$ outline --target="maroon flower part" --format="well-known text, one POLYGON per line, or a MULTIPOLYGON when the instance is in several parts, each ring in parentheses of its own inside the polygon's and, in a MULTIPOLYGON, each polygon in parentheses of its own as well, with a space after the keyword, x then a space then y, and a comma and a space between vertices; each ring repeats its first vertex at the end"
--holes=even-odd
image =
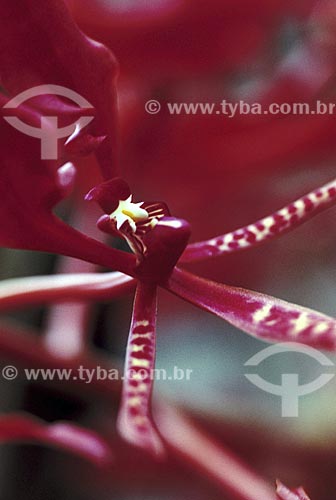
MULTIPOLYGON (((75 24, 62 0, 21 0, 17 3, 6 0, 0 4, 0 19, 7 19, 2 25, 2 37, 0 43, 1 84, 9 95, 14 97, 20 92, 42 84, 60 85, 75 91, 85 98, 95 109, 95 118, 85 130, 87 135, 85 148, 83 142, 78 146, 79 150, 97 148, 96 152, 104 177, 109 178, 117 171, 116 152, 116 118, 117 114, 115 81, 117 76, 118 66, 113 54, 104 46, 86 37, 75 24), (33 31, 34 37, 30 36, 33 31)), ((67 106, 64 100, 50 96, 42 96, 33 100, 34 104, 44 111, 45 116, 52 114, 62 115, 67 106)))
MULTIPOLYGON (((0 168, 0 193, 1 197, 0 212, 1 219, 0 242, 3 246, 14 248, 38 250, 67 255, 86 260, 101 265, 132 273, 134 259, 126 254, 110 248, 80 233, 67 225, 52 213, 54 206, 70 193, 74 185, 76 170, 73 164, 69 163, 62 165, 55 161, 40 160, 40 149, 39 141, 16 130, 2 119, 0 124, 1 136, 3 147, 0 168)), ((40 114, 33 109, 25 107, 21 109, 19 116, 27 124, 39 127, 40 114)), ((7 99, 0 95, 0 103, 6 103, 7 99)))
POLYGON ((308 496, 305 492, 301 487, 294 490, 290 490, 284 485, 279 481, 277 481, 277 498, 280 500, 310 500, 308 496))
MULTIPOLYGON (((131 273, 135 260, 130 256, 109 248, 69 227, 52 213, 54 206, 70 193, 74 185, 76 169, 73 164, 63 162, 67 156, 75 157, 97 147, 97 152, 104 177, 109 177, 115 170, 113 139, 115 135, 115 89, 116 63, 108 49, 84 36, 76 26, 63 3, 53 0, 42 2, 23 0, 19 3, 1 2, 0 17, 7 20, 3 27, 0 49, 1 83, 7 94, 14 97, 17 93, 42 84, 62 85, 76 91, 93 105, 95 117, 90 127, 85 129, 84 135, 78 130, 67 145, 62 144, 58 151, 63 161, 49 161, 40 159, 40 145, 38 140, 15 129, 2 119, 0 124, 2 151, 0 171, 1 217, 0 241, 3 246, 44 251, 77 257, 93 263, 131 273)), ((51 128, 49 114, 58 115, 62 123, 71 117, 80 115, 80 109, 57 97, 45 95, 28 101, 15 110, 16 116, 29 126, 40 129, 42 116, 45 128, 51 128)), ((2 108, 10 99, 1 93, 0 102, 2 108)))
POLYGON ((28 415, 20 414, 8 414, 0 417, 0 442, 4 443, 23 442, 42 444, 61 449, 84 458, 97 466, 110 466, 113 461, 113 456, 112 451, 108 444, 99 436, 94 432, 66 422, 59 422, 51 424, 46 424, 39 420, 28 415))
POLYGON ((133 202, 130 188, 124 180, 117 178, 106 182, 94 188, 86 195, 86 199, 98 202, 103 210, 108 214, 100 218, 97 226, 102 230, 111 234, 125 239, 137 258, 136 276, 142 280, 151 281, 158 283, 166 279, 170 274, 185 248, 188 242, 190 234, 189 224, 183 220, 171 217, 167 206, 161 202, 133 202))
POLYGON ((156 456, 163 455, 163 445, 154 425, 150 411, 150 403, 153 381, 153 374, 155 366, 156 322, 156 286, 139 283, 136 292, 133 311, 133 315, 128 342, 121 404, 117 424, 120 434, 128 441, 150 451, 156 456))

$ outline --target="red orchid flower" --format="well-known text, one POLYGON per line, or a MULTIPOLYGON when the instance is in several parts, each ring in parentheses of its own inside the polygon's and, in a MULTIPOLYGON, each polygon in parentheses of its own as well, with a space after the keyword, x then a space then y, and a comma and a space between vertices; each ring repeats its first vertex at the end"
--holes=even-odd
MULTIPOLYGON (((100 228, 127 240, 135 255, 135 264, 130 274, 136 278, 138 282, 127 355, 126 373, 119 425, 122 434, 134 443, 157 453, 159 448, 157 434, 150 416, 150 400, 152 385, 150 374, 154 365, 155 351, 156 286, 160 285, 190 302, 226 320, 248 333, 269 341, 298 341, 318 348, 335 349, 335 320, 319 313, 261 294, 208 281, 174 267, 179 259, 190 261, 254 246, 270 239, 304 222, 320 211, 334 205, 336 198, 336 181, 314 191, 270 216, 234 232, 208 241, 187 246, 189 235, 189 225, 184 221, 169 216, 165 204, 134 202, 128 186, 122 179, 114 179, 96 187, 87 195, 87 199, 97 201, 107 213, 97 222, 100 228), (127 375, 130 371, 135 372, 133 378, 127 375), (140 370, 141 378, 136 376, 140 370)), ((109 297, 117 287, 121 293, 135 285, 133 281, 120 281, 120 274, 115 274, 113 278, 102 276, 101 280, 93 278, 87 282, 92 291, 86 290, 86 297, 99 298, 103 292, 96 288, 109 282, 109 297)), ((83 287, 75 284, 61 285, 49 283, 46 301, 61 295, 63 287, 63 299, 83 297, 83 287)), ((25 295, 21 290, 15 294, 13 282, 2 295, 2 301, 13 303, 25 295)), ((30 295, 30 302, 41 297, 43 280, 39 279, 39 291, 30 295)), ((30 286, 32 293, 34 288, 33 282, 30 286)))
MULTIPOLYGON (((157 453, 161 446, 150 415, 150 397, 152 388, 151 371, 154 367, 155 349, 156 286, 160 285, 189 301, 225 319, 248 333, 270 341, 298 341, 320 348, 335 349, 335 320, 305 308, 260 294, 208 281, 174 267, 179 259, 190 261, 254 246, 270 239, 304 222, 320 211, 334 205, 336 198, 336 181, 314 191, 270 216, 234 232, 208 241, 187 246, 190 230, 186 222, 169 216, 167 206, 159 203, 134 203, 128 185, 122 179, 115 179, 97 186, 87 195, 87 199, 98 201, 108 215, 102 217, 98 223, 100 228, 127 240, 136 256, 135 264, 130 274, 137 278, 138 284, 128 348, 125 382, 119 424, 122 434, 134 443, 157 453), (133 371, 135 376, 130 378, 127 374, 133 371), (140 369, 141 377, 135 375, 140 369)), ((22 280, 21 291, 16 287, 15 281, 4 286, 0 301, 8 305, 27 301, 53 300, 57 297, 66 300, 82 297, 101 298, 106 291, 107 297, 130 290, 134 285, 134 281, 114 273, 110 276, 92 277, 78 276, 77 282, 47 281, 48 294, 43 289, 43 278, 37 278, 38 283, 31 282, 26 289, 22 280)), ((81 258, 85 258, 85 249, 81 258)))
MULTIPOLYGON (((336 181, 317 189, 268 217, 227 234, 189 245, 190 227, 188 222, 172 216, 164 202, 134 202, 128 184, 120 178, 113 178, 116 172, 114 140, 115 96, 114 81, 116 64, 107 49, 86 38, 76 27, 61 2, 23 0, 14 5, 6 1, 0 8, 0 14, 10 20, 6 37, 17 40, 21 46, 27 35, 26 25, 22 22, 12 23, 26 15, 34 26, 54 24, 64 36, 61 41, 63 50, 59 50, 60 36, 51 30, 37 31, 36 44, 28 45, 24 57, 15 45, 12 57, 1 49, 0 64, 3 68, 2 83, 10 97, 30 85, 39 85, 51 77, 57 84, 70 86, 84 95, 95 108, 95 123, 69 146, 60 145, 64 158, 95 150, 104 177, 108 180, 92 189, 86 199, 98 201, 105 214, 98 222, 99 229, 127 241, 133 254, 115 250, 71 228, 52 213, 53 208, 68 194, 74 183, 75 167, 69 163, 41 160, 37 140, 18 133, 5 122, 1 123, 3 147, 0 201, 1 218, 0 241, 3 246, 39 250, 75 257, 117 271, 113 273, 72 275, 5 282, 0 289, 0 309, 44 302, 83 300, 109 300, 136 289, 125 367, 125 376, 117 425, 120 433, 130 443, 159 457, 169 448, 193 461, 200 470, 209 470, 209 465, 201 458, 191 458, 193 440, 207 449, 214 460, 219 459, 221 467, 211 471, 217 482, 225 485, 225 489, 240 499, 268 500, 273 492, 251 474, 241 489, 235 480, 236 461, 226 453, 221 453, 174 412, 151 410, 152 372, 155 361, 157 287, 162 287, 190 302, 226 320, 246 332, 267 341, 298 341, 319 348, 335 349, 336 321, 320 313, 258 293, 209 281, 180 269, 176 265, 219 256, 223 254, 253 247, 296 227, 336 203, 336 181), (172 431, 171 423, 175 421, 179 432, 184 430, 190 448, 185 450, 172 431), (35 55, 47 39, 48 49, 35 60, 35 55), (233 466, 229 480, 220 468, 233 466), (55 67, 48 62, 51 53, 58 63, 55 67), (28 60, 37 61, 33 70, 28 60)), ((4 440, 23 439, 36 440, 61 447, 96 461, 106 461, 110 451, 94 434, 65 424, 46 426, 27 417, 3 417, 0 421, 0 429, 4 440)), ((39 99, 18 110, 23 120, 36 126, 43 110, 63 110, 65 116, 75 115, 79 111, 58 100, 39 99)), ((302 489, 293 492, 278 484, 278 495, 281 500, 292 500, 289 495, 294 494, 300 500, 305 498, 302 489)), ((43 358, 43 352, 30 345, 29 356, 43 358)), ((9 101, 2 95, 2 105, 9 101)))

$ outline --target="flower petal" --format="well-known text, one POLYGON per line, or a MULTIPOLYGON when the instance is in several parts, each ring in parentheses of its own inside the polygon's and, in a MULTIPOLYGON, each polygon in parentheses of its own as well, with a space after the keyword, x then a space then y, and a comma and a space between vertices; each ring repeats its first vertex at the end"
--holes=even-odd
POLYGON ((10 279, 0 282, 0 310, 6 310, 34 304, 45 304, 51 302, 65 302, 93 300, 109 300, 132 291, 135 287, 135 280, 126 275, 116 272, 111 273, 77 273, 73 274, 69 273, 49 276, 36 276, 10 279))
POLYGON ((336 320, 318 312, 269 296, 259 293, 218 283, 198 277, 189 273, 176 268, 169 281, 167 287, 170 291, 201 308, 222 318, 243 331, 263 340, 271 342, 297 342, 321 349, 336 350, 336 320))
MULTIPOLYGON (((1 220, 0 235, 0 245, 12 248, 36 250, 62 254, 82 259, 100 265, 121 271, 130 272, 134 264, 135 260, 132 256, 108 247, 80 233, 64 223, 52 214, 52 209, 54 205, 67 195, 73 184, 75 168, 69 163, 58 169, 57 162, 40 159, 40 148, 39 141, 16 130, 4 120, 0 120, 0 135, 2 147, 2 153, 0 165, 0 216, 1 220)), ((36 112, 29 108, 20 109, 20 117, 29 124, 36 124, 40 117, 36 112)), ((7 101, 0 95, 0 104, 7 101)))
POLYGON ((280 235, 302 224, 321 211, 327 209, 336 203, 336 179, 313 191, 292 203, 272 214, 254 223, 241 228, 229 233, 201 242, 189 244, 181 258, 180 262, 192 262, 206 259, 212 257, 253 247, 280 235))
MULTIPOLYGON (((25 375, 24 369, 51 369, 54 374, 59 370, 72 374, 76 372, 75 376, 70 378, 67 382, 67 386, 76 396, 80 392, 82 397, 92 402, 92 396, 95 397, 100 394, 105 395, 109 399, 119 397, 121 387, 121 383, 119 377, 112 378, 105 378, 93 377, 90 384, 87 383, 87 376, 77 376, 83 368, 91 373, 96 373, 97 366, 101 366, 107 372, 112 369, 114 373, 119 373, 119 366, 90 349, 82 352, 72 358, 60 356, 47 346, 44 337, 38 332, 31 329, 1 323, 0 326, 0 350, 2 358, 11 361, 21 374, 25 375)), ((51 384, 60 387, 64 390, 64 379, 60 380, 55 376, 51 384)))
POLYGON ((277 498, 280 500, 310 500, 306 493, 305 492, 302 488, 299 488, 294 490, 290 490, 284 485, 279 481, 277 481, 277 498))
POLYGON ((204 476, 217 484, 224 493, 224 498, 235 498, 243 500, 273 500, 274 496, 272 489, 264 480, 251 470, 237 457, 230 450, 218 445, 215 439, 208 435, 200 428, 194 424, 192 420, 176 409, 166 404, 160 404, 155 409, 155 415, 161 435, 167 446, 182 460, 183 466, 191 466, 204 476))
MULTIPOLYGON (((20 92, 41 84, 49 84, 60 85, 77 92, 89 102, 96 109, 95 118, 86 129, 94 137, 107 136, 96 152, 104 177, 108 178, 115 174, 116 166, 116 118, 117 110, 115 85, 118 65, 112 53, 104 46, 86 37, 77 27, 64 3, 59 0, 46 0, 39 2, 32 0, 23 0, 17 3, 6 0, 0 3, 1 32, 0 51, 1 82, 5 89, 13 96, 20 92)), ((53 98, 52 103, 57 103, 57 109, 62 110, 62 100, 53 98)), ((42 99, 45 106, 49 107, 50 99, 42 99)))
POLYGON ((112 464, 112 452, 108 444, 94 432, 76 425, 64 422, 58 422, 51 424, 46 424, 40 420, 29 415, 21 414, 9 414, 0 416, 0 442, 4 443, 11 442, 32 442, 38 444, 43 444, 65 450, 81 457, 89 461, 98 466, 107 466, 112 464))
POLYGON ((85 199, 88 201, 93 201, 97 202, 105 213, 109 215, 117 208, 120 201, 125 200, 131 196, 131 191, 127 183, 124 179, 118 177, 109 180, 94 187, 86 194, 85 199))
POLYGON ((139 283, 136 293, 134 305, 132 321, 128 343, 121 403, 117 424, 120 434, 129 442, 148 451, 157 457, 162 456, 164 451, 163 446, 152 419, 150 406, 153 382, 153 371, 155 364, 156 324, 156 286, 139 283))

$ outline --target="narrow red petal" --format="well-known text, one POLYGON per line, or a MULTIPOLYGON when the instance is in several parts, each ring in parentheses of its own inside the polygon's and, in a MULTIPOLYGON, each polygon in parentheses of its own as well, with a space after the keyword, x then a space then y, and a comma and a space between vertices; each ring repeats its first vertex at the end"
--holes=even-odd
POLYGON ((153 370, 155 366, 156 326, 156 286, 139 283, 136 293, 131 326, 128 342, 121 405, 117 423, 118 430, 123 437, 132 444, 148 451, 156 457, 163 456, 163 446, 152 419, 150 406, 153 382, 153 370))
POLYGON ((0 283, 0 310, 23 307, 28 305, 61 302, 92 300, 110 300, 128 293, 134 290, 135 286, 135 280, 126 275, 116 272, 111 273, 88 273, 62 274, 50 276, 37 276, 5 280, 0 283))
MULTIPOLYGON (((119 371, 119 367, 112 363, 107 363, 105 358, 94 352, 86 350, 71 358, 67 357, 63 357, 53 351, 47 346, 43 336, 38 332, 31 329, 5 324, 0 324, 0 351, 3 358, 13 362, 22 375, 25 369, 33 369, 70 370, 71 373, 76 373, 74 377, 67 381, 67 385, 74 395, 78 395, 79 391, 83 397, 90 400, 93 395, 101 394, 105 396, 109 399, 119 397, 121 386, 120 380, 115 378, 112 379, 103 377, 101 379, 94 377, 89 385, 87 382, 87 378, 78 376, 80 367, 84 367, 92 373, 96 372, 98 365, 108 372, 110 369, 119 371)), ((60 381, 56 376, 55 384, 61 388, 64 384, 64 380, 60 381)))
POLYGON ((181 258, 180 262, 191 262, 206 259, 212 257, 253 247, 280 235, 304 223, 318 213, 336 204, 336 178, 333 181, 311 192, 299 199, 274 213, 254 223, 241 228, 229 233, 201 242, 188 245, 184 253, 181 258))
POLYGON ((61 449, 79 456, 89 461, 98 466, 104 466, 111 465, 112 461, 112 451, 106 442, 94 432, 76 425, 64 422, 58 422, 51 424, 46 424, 38 419, 24 414, 8 414, 0 417, 0 442, 4 443, 11 442, 32 442, 38 444, 42 444, 61 449))
POLYGON ((336 350, 336 320, 318 312, 270 296, 240 288, 233 287, 218 283, 198 277, 190 273, 176 269, 169 280, 167 288, 172 292, 192 303, 222 318, 243 331, 263 340, 273 342, 297 342, 321 349, 336 350))
POLYGON ((190 467, 218 485, 224 493, 225 498, 233 498, 239 500, 274 500, 274 494, 271 487, 229 450, 220 445, 210 436, 194 424, 192 420, 176 409, 165 404, 160 404, 155 412, 159 430, 168 448, 172 450, 182 461, 184 467, 190 467))

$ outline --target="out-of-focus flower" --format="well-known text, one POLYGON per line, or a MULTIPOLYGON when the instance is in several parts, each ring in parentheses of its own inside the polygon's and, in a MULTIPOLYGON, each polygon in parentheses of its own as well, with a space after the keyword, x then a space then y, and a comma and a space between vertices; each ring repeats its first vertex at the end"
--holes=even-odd
POLYGON ((230 71, 246 61, 262 47, 275 29, 289 16, 300 18, 307 15, 315 1, 311 0, 304 3, 299 1, 289 2, 251 2, 241 1, 201 0, 196 4, 190 0, 162 0, 153 4, 135 1, 125 6, 122 1, 110 3, 101 0, 85 1, 69 0, 69 5, 75 19, 84 31, 112 48, 121 63, 123 71, 144 79, 156 82, 165 78, 179 78, 209 71, 230 71))
MULTIPOLYGON (((101 44, 86 37, 78 28, 68 12, 63 2, 52 0, 44 2, 35 2, 31 0, 24 0, 15 3, 1 2, 0 13, 3 23, 0 47, 1 83, 8 96, 15 96, 20 92, 41 84, 49 84, 60 85, 75 91, 85 98, 97 111, 96 118, 84 132, 97 138, 105 138, 97 153, 103 174, 109 177, 117 169, 116 160, 116 95, 115 82, 118 71, 118 65, 112 53, 101 44), (34 37, 30 36, 33 31, 34 37)), ((48 116, 48 109, 52 111, 58 110, 60 117, 66 108, 66 103, 62 100, 47 95, 34 99, 36 105, 40 106, 48 116)))

